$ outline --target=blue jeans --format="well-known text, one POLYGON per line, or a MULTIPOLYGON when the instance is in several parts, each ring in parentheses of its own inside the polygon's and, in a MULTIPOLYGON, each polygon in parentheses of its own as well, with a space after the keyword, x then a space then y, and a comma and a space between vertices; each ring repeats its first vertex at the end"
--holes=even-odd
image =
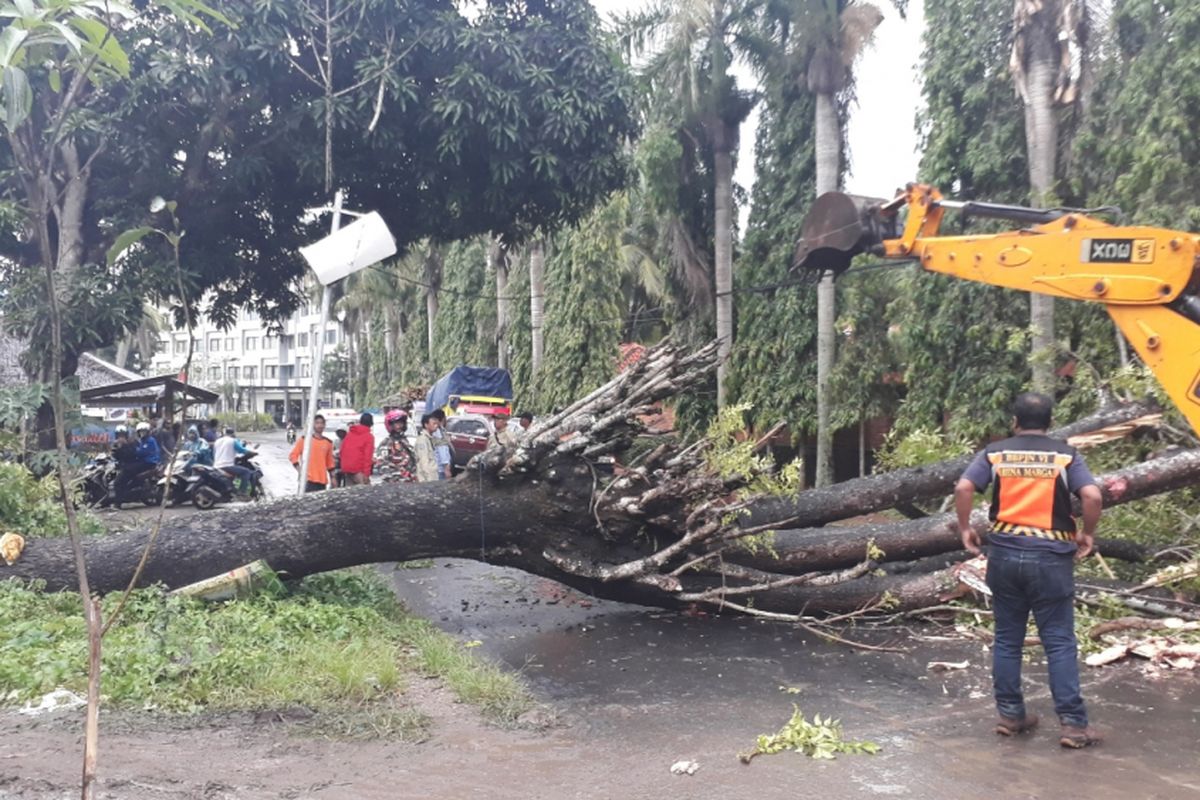
POLYGON ((1003 717, 1019 720, 1026 716, 1021 684, 1023 645, 1029 615, 1032 611, 1047 658, 1051 693, 1060 723, 1082 728, 1088 727, 1087 711, 1081 696, 1077 644, 1074 628, 1074 560, 1072 555, 1039 550, 990 546, 988 550, 987 584, 993 593, 995 636, 993 651, 993 683, 997 709, 1003 717))
POLYGON ((255 481, 255 474, 253 470, 236 464, 223 467, 222 470, 233 475, 237 479, 245 481, 248 492, 249 487, 253 485, 255 481))

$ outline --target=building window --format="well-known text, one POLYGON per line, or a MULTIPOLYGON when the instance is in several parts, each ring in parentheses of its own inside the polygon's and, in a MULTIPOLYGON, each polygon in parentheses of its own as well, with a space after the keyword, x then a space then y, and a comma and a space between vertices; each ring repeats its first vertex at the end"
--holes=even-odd
POLYGON ((292 379, 295 375, 295 370, 294 365, 290 364, 280 365, 279 370, 279 376, 284 379, 292 379))
POLYGON ((264 378, 270 379, 274 379, 278 378, 278 365, 264 365, 264 378))
POLYGON ((186 340, 174 340, 174 355, 182 355, 186 353, 187 349, 187 344, 186 340))
POLYGON ((327 330, 325 333, 325 344, 336 344, 337 338, 337 334, 336 330, 327 330))
POLYGON ((209 376, 210 380, 217 381, 221 380, 221 368, 218 366, 214 366, 209 369, 209 376))
POLYGON ((243 369, 243 376, 246 381, 251 381, 256 379, 256 368, 252 366, 248 366, 243 369))
POLYGON ((235 381, 239 379, 240 368, 236 366, 228 367, 228 375, 229 379, 235 381))
POLYGON ((311 365, 307 362, 303 362, 300 366, 300 376, 305 378, 307 377, 311 377, 311 365))
POLYGON ((233 351, 235 348, 235 339, 232 337, 227 337, 225 340, 225 351, 233 351))
POLYGON ((308 333, 299 333, 298 336, 298 343, 299 347, 304 348, 309 347, 309 337, 308 333))
POLYGON ((281 343, 283 347, 288 348, 293 348, 295 345, 295 335, 288 334, 281 337, 281 343))
POLYGON ((208 344, 208 348, 209 352, 218 352, 220 349, 220 337, 210 337, 208 344))
POLYGON ((270 336, 262 336, 262 349, 267 350, 271 349, 275 346, 273 338, 270 336))
POLYGON ((203 341, 198 338, 193 338, 193 346, 194 352, 203 352, 203 341))
POLYGON ((256 350, 258 342, 258 337, 254 336, 246 336, 244 339, 244 350, 256 350))
POLYGON ((247 308, 245 311, 244 319, 253 321, 258 319, 258 315, 256 311, 252 308, 247 308))

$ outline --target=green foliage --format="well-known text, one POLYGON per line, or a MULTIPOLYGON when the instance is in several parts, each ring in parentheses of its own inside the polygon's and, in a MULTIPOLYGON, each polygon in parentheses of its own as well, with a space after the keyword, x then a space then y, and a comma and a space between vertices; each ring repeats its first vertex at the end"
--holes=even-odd
MULTIPOLYGON (((805 89, 802 72, 769 83, 764 99, 756 150, 756 173, 748 230, 737 267, 736 287, 760 287, 795 280, 790 265, 800 227, 815 192, 814 96, 805 89)), ((791 286, 775 290, 737 293, 734 297, 738 324, 730 371, 731 398, 751 405, 751 425, 763 430, 782 420, 796 433, 816 429, 816 294, 813 286, 791 286)))
POLYGON ((239 433, 273 431, 278 427, 274 419, 270 414, 249 412, 226 412, 217 416, 221 426, 232 426, 239 433))
MULTIPOLYGON (((38 479, 24 465, 8 462, 0 462, 0 533, 11 531, 19 533, 27 537, 53 537, 62 536, 66 530, 66 517, 59 497, 57 478, 51 474, 38 479)), ((99 533, 103 526, 91 514, 79 513, 78 517, 82 533, 99 533)))
POLYGON ((883 446, 877 453, 878 465, 881 470, 889 470, 926 465, 966 454, 972 451, 973 447, 972 441, 962 436, 953 436, 943 431, 918 428, 906 433, 894 428, 885 438, 883 446))
MULTIPOLYGON (((105 698, 115 706, 193 713, 204 710, 276 708, 297 705, 333 711, 368 707, 384 712, 402 695, 411 672, 443 678, 462 701, 481 705, 491 717, 508 721, 529 707, 528 693, 508 674, 471 657, 456 641, 424 621, 406 615, 379 576, 369 569, 312 576, 301 582, 290 596, 268 590, 243 600, 211 604, 150 589, 135 591, 118 626, 109 631, 103 652, 105 698)), ((6 703, 23 703, 61 686, 80 693, 86 685, 86 632, 77 594, 47 593, 12 582, 0 583, 0 611, 9 621, 0 635, 0 682, 6 703)), ((109 613, 119 597, 112 595, 103 600, 109 613)))
POLYGON ((477 238, 448 246, 443 267, 441 300, 434 330, 434 365, 438 376, 459 364, 496 365, 495 323, 496 309, 494 274, 487 270, 487 249, 485 240, 477 238))
POLYGON ((1082 172, 1078 184, 1090 203, 1121 206, 1132 222, 1192 230, 1200 230, 1200 198, 1191 172, 1200 160, 1200 144, 1194 134, 1200 121, 1200 86, 1194 78, 1200 68, 1200 8, 1187 0, 1118 0, 1113 3, 1108 34, 1099 51, 1106 55, 1097 70, 1095 93, 1084 132, 1079 136, 1076 160, 1082 172))
MULTIPOLYGON (((747 434, 745 420, 751 408, 746 404, 735 404, 724 407, 711 422, 705 434, 706 446, 704 455, 707 468, 721 477, 740 477, 748 482, 742 493, 749 495, 794 496, 803 486, 803 465, 799 460, 793 461, 777 472, 769 454, 755 452, 755 440, 747 434)), ((749 547, 769 546, 773 540, 769 539, 749 547)))
POLYGON ((844 738, 840 721, 815 715, 810 723, 806 720, 798 706, 793 705, 794 713, 787 723, 775 734, 758 736, 755 748, 752 752, 741 756, 744 762, 760 754, 772 754, 787 751, 795 751, 814 759, 833 760, 840 754, 876 754, 882 749, 878 744, 868 741, 849 741, 844 738))
MULTIPOLYGON (((142 8, 101 45, 91 28, 80 31, 79 48, 98 47, 102 65, 111 48, 124 48, 130 77, 102 91, 85 91, 62 133, 90 173, 70 180, 88 190, 78 247, 85 260, 69 280, 68 356, 109 344, 137 325, 147 288, 153 301, 198 303, 207 289, 220 286, 209 313, 218 322, 230 322, 239 307, 253 303, 268 322, 287 316, 299 302, 291 281, 304 269, 296 249, 324 232, 305 210, 329 202, 324 179, 325 97, 311 76, 325 67, 313 56, 322 35, 299 0, 254 3, 214 0, 211 16, 195 0, 167 0, 142 8), (103 262, 122 232, 152 225, 146 202, 160 194, 173 197, 192 244, 185 267, 188 298, 178 298, 164 243, 143 241, 115 266, 103 262)), ((570 224, 623 183, 626 176, 625 142, 636 131, 629 105, 630 80, 601 34, 598 18, 589 3, 489 3, 482 13, 460 13, 440 0, 362 0, 335 21, 337 95, 331 105, 336 183, 353 188, 352 204, 381 211, 404 247, 430 236, 446 241, 492 230, 514 241, 534 227, 570 224)), ((23 234, 38 228, 30 218, 0 231, 7 324, 36 343, 45 342, 39 248, 23 234)), ((56 105, 73 79, 66 46, 26 60, 24 72, 34 100, 21 130, 35 140, 52 129, 56 105)), ((40 184, 25 150, 6 148, 0 155, 0 204, 33 212, 24 187, 40 184)), ((95 2, 55 2, 52 7, 101 16, 95 2)), ((8 33, 0 51, 8 50, 19 33, 8 33)))
POLYGON ((564 405, 612 378, 616 368, 623 317, 618 266, 622 234, 628 219, 628 197, 617 193, 576 227, 562 233, 546 260, 545 350, 543 368, 535 378, 534 405, 540 412, 564 405))

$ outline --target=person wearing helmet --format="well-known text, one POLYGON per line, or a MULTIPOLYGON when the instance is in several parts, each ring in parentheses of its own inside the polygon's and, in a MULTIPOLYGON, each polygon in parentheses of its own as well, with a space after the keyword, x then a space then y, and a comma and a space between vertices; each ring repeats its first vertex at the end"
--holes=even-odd
POLYGON ((112 505, 119 509, 123 502, 127 502, 126 498, 130 488, 140 476, 146 472, 157 468, 161 460, 161 454, 158 443, 151 434, 151 425, 146 422, 139 422, 136 427, 136 437, 130 459, 119 463, 118 474, 113 487, 112 505))
POLYGON ((416 482, 416 457, 407 437, 408 413, 399 409, 392 409, 385 414, 385 422, 389 436, 379 446, 376 453, 376 462, 386 482, 416 482))

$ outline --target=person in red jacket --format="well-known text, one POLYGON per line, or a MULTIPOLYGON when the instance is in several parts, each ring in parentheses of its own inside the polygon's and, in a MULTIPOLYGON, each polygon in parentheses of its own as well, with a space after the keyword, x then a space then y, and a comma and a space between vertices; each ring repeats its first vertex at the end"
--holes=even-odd
POLYGON ((360 417, 359 424, 351 426, 342 444, 340 451, 340 467, 348 486, 369 484, 374 459, 375 443, 372 431, 373 416, 365 411, 360 417))

